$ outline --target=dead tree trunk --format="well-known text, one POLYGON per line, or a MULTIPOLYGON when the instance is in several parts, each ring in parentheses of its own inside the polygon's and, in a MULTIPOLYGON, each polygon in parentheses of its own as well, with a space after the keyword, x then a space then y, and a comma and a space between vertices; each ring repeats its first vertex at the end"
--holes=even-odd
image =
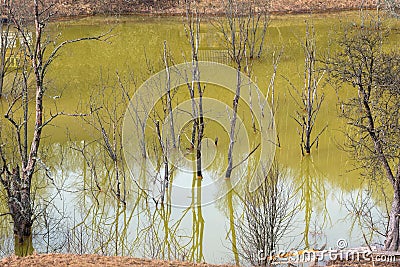
POLYGON ((237 111, 240 97, 241 77, 241 69, 240 64, 238 64, 237 69, 237 76, 236 91, 234 99, 233 98, 232 109, 233 109, 232 116, 230 124, 230 131, 229 135, 230 141, 228 151, 228 166, 226 171, 225 178, 229 179, 231 176, 233 168, 233 154, 232 156, 235 139, 235 131, 237 116, 237 111))
POLYGON ((198 179, 202 179, 202 157, 201 153, 202 141, 204 133, 203 101, 203 90, 200 81, 200 73, 198 63, 198 52, 200 40, 200 19, 197 7, 193 9, 191 5, 193 0, 185 0, 186 8, 186 18, 188 25, 187 34, 191 48, 192 66, 192 82, 187 81, 192 107, 192 111, 193 123, 191 141, 191 149, 196 149, 196 173, 198 179), (195 95, 196 88, 197 88, 198 98, 198 102, 196 102, 195 95), (197 142, 195 141, 197 136, 197 142))
POLYGON ((173 148, 176 148, 175 134, 174 127, 174 119, 172 110, 172 106, 171 87, 170 74, 168 61, 167 46, 166 41, 164 41, 164 48, 163 59, 166 71, 167 79, 166 84, 166 88, 167 104, 166 102, 168 112, 168 116, 170 116, 170 124, 171 134, 172 144, 173 148))
MULTIPOLYGON (((43 27, 40 20, 39 6, 37 0, 34 0, 34 15, 36 39, 33 50, 28 51, 27 55, 31 55, 32 61, 32 67, 35 75, 36 85, 35 110, 35 124, 29 154, 26 153, 28 147, 22 147, 20 137, 18 141, 21 156, 27 156, 27 158, 22 158, 22 172, 20 172, 18 164, 11 173, 6 174, 6 179, 3 183, 8 195, 8 204, 14 223, 15 247, 15 254, 21 256, 25 256, 33 253, 32 238, 32 226, 33 222, 32 205, 30 196, 31 192, 31 182, 36 163, 43 125, 43 92, 44 94, 43 81, 44 75, 41 40, 43 27)), ((15 22, 18 32, 23 36, 26 48, 29 49, 29 42, 20 24, 16 20, 15 22)), ((25 130, 28 119, 28 114, 24 112, 24 118, 25 130)), ((6 118, 14 124, 15 122, 7 113, 6 118)), ((20 136, 20 130, 17 130, 19 138, 20 136)))
POLYGON ((8 205, 11 216, 14 222, 14 233, 15 251, 15 255, 20 256, 28 255, 33 253, 32 236, 32 214, 30 194, 30 180, 21 174, 18 164, 10 173, 7 169, 6 178, 1 180, 6 190, 8 199, 8 205))
MULTIPOLYGON (((250 7, 238 1, 232 0, 227 2, 225 17, 226 15, 226 21, 222 20, 218 21, 218 27, 223 36, 229 56, 234 63, 237 71, 237 77, 235 95, 232 104, 232 113, 230 118, 229 143, 227 158, 228 159, 228 163, 225 175, 226 180, 230 178, 233 170, 233 150, 235 142, 235 135, 237 115, 238 106, 240 98, 241 80, 241 73, 243 61, 246 57, 246 50, 248 46, 251 16, 251 5, 250 7)), ((248 67, 247 64, 244 68, 248 67)))
POLYGON ((154 121, 157 135, 161 149, 162 155, 162 159, 164 167, 164 176, 161 182, 161 194, 160 201, 163 206, 164 203, 165 193, 168 186, 169 180, 169 167, 167 151, 162 139, 159 123, 159 121, 154 121))
POLYGON ((264 1, 250 1, 245 8, 247 9, 248 31, 247 30, 248 37, 248 41, 249 59, 260 58, 263 50, 268 24, 270 19, 269 14, 269 8, 270 0, 264 1))
POLYGON ((55 58, 58 52, 64 45, 83 40, 99 40, 106 34, 96 37, 90 37, 66 41, 58 45, 48 56, 44 57, 48 40, 44 41, 42 35, 44 29, 52 14, 46 3, 33 0, 32 9, 23 14, 14 9, 10 11, 10 17, 22 43, 20 49, 24 59, 20 63, 19 70, 15 75, 21 82, 12 86, 17 96, 9 105, 5 118, 10 124, 15 137, 8 138, 6 143, 1 138, 0 154, 3 165, 0 171, 1 182, 7 194, 9 211, 14 223, 15 247, 15 255, 20 256, 25 256, 33 253, 32 238, 33 210, 31 198, 31 182, 38 158, 38 154, 41 141, 43 128, 60 115, 65 115, 62 111, 52 115, 45 120, 43 113, 43 98, 45 90, 44 83, 47 69, 55 58), (28 103, 28 76, 31 70, 34 75, 35 85, 35 93, 34 125, 32 135, 28 135, 28 122, 31 116, 28 103), (27 21, 34 21, 35 36, 33 45, 28 29, 27 21), (23 115, 19 118, 13 110, 22 109, 23 115), (15 151, 10 154, 3 146, 15 151), (33 15, 33 20, 28 17, 33 15))
POLYGON ((287 79, 292 87, 292 91, 289 92, 298 107, 298 109, 294 118, 301 128, 300 137, 301 135, 301 145, 300 143, 302 154, 310 154, 313 146, 318 140, 321 134, 326 130, 327 126, 326 126, 317 134, 315 138, 312 138, 312 134, 315 127, 316 120, 325 96, 318 91, 320 91, 319 84, 323 77, 323 73, 319 73, 317 69, 316 48, 316 44, 314 27, 307 23, 306 27, 305 42, 303 49, 305 58, 304 69, 304 83, 303 88, 299 89, 287 79))
MULTIPOLYGON (((198 129, 196 153, 196 165, 197 177, 198 179, 202 179, 202 157, 201 153, 202 145, 202 141, 204 133, 204 127, 203 106, 203 91, 201 87, 199 80, 197 83, 198 84, 199 102, 199 112, 198 125, 198 129)), ((196 66, 197 70, 198 72, 198 66, 196 66)))

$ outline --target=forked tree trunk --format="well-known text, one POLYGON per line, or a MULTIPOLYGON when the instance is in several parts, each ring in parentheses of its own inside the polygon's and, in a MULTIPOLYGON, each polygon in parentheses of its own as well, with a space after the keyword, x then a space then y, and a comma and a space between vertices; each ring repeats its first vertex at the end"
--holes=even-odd
POLYGON ((188 25, 187 33, 191 47, 192 65, 192 84, 187 79, 187 84, 189 91, 191 101, 193 122, 191 140, 191 150, 196 149, 196 169, 197 179, 202 179, 202 158, 201 149, 204 130, 203 106, 203 93, 200 82, 200 72, 198 62, 198 52, 200 40, 200 19, 197 7, 192 11, 191 4, 196 2, 191 0, 185 0, 186 10, 186 17, 188 25), (197 87, 199 102, 197 103, 195 99, 195 85, 197 87), (197 144, 196 141, 196 132, 197 134, 197 144))
POLYGON ((385 243, 385 249, 391 251, 397 251, 399 248, 399 227, 400 205, 400 181, 398 178, 394 186, 394 195, 391 208, 389 220, 387 237, 385 243))

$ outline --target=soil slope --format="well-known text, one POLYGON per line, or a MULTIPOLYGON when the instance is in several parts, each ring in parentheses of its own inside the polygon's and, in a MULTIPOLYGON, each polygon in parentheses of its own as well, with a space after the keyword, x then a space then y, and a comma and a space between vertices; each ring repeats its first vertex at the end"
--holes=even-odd
MULTIPOLYGON (((52 0, 56 1, 55 6, 59 17, 82 15, 105 14, 122 14, 141 13, 178 15, 184 13, 184 0, 62 0, 52 0)), ((270 11, 273 13, 289 13, 322 12, 359 9, 362 5, 365 8, 374 8, 376 0, 335 0, 331 1, 321 0, 270 0, 270 11)), ((224 12, 223 4, 223 0, 199 0, 199 11, 211 14, 220 14, 224 12)), ((265 0, 261 0, 261 3, 265 3, 265 0)), ((247 0, 238 0, 242 2, 247 0)))
MULTIPOLYGON (((96 255, 86 255, 64 254, 37 254, 25 258, 17 257, 11 257, 0 260, 0 266, 5 267, 62 267, 66 266, 73 267, 101 267, 103 266, 112 267, 116 266, 121 267, 135 267, 137 266, 164 267, 233 267, 233 265, 213 265, 204 263, 198 264, 186 262, 172 261, 165 261, 133 258, 129 257, 104 256, 96 255)), ((337 262, 328 264, 329 267, 392 267, 399 266, 399 263, 371 263, 337 262)))

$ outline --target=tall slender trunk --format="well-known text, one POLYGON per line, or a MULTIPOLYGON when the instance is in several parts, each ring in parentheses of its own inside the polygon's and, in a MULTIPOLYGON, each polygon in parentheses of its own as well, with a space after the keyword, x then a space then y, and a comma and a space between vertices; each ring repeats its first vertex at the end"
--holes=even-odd
POLYGON ((194 70, 196 78, 196 83, 199 97, 198 108, 199 108, 198 113, 199 111, 197 122, 198 120, 197 129, 197 135, 198 133, 196 152, 196 165, 197 177, 198 179, 202 179, 202 155, 201 157, 202 142, 204 130, 203 104, 203 91, 201 87, 200 78, 200 74, 198 65, 197 52, 196 53, 195 62, 195 66, 194 70))
POLYGON ((202 162, 201 147, 204 129, 203 109, 202 105, 202 101, 203 93, 200 82, 200 75, 198 63, 198 52, 200 40, 199 34, 200 32, 200 20, 198 12, 196 6, 194 13, 191 7, 191 0, 186 1, 186 18, 188 23, 188 27, 189 41, 191 46, 192 64, 192 83, 187 82, 191 100, 192 108, 193 123, 191 141, 191 149, 196 148, 196 173, 198 179, 202 179, 202 162), (196 103, 195 96, 195 87, 196 85, 199 97, 199 101, 200 102, 196 103), (197 144, 196 141, 196 132, 197 134, 197 144))
POLYGON ((202 141, 204 129, 204 119, 203 115, 202 98, 202 91, 199 83, 199 117, 198 122, 199 120, 198 129, 197 147, 196 150, 196 164, 197 174, 197 178, 201 179, 202 177, 202 162, 201 155, 202 141))
POLYGON ((228 166, 226 171, 225 178, 230 179, 233 168, 233 150, 235 139, 234 134, 235 136, 235 128, 237 117, 237 113, 238 105, 240 97, 241 79, 241 69, 240 65, 238 65, 237 70, 237 76, 236 93, 233 102, 233 112, 230 125, 230 135, 229 133, 230 141, 228 151, 228 166))
POLYGON ((268 26, 268 20, 267 15, 264 15, 263 32, 262 30, 261 40, 259 46, 259 48, 257 56, 259 58, 261 58, 262 50, 263 52, 263 47, 265 39, 266 33, 268 26))
POLYGON ((311 85, 314 73, 313 66, 313 58, 307 58, 308 63, 307 76, 308 76, 306 97, 307 101, 306 107, 307 115, 307 119, 305 127, 305 138, 306 138, 304 147, 307 154, 310 154, 311 150, 311 140, 310 142, 311 137, 311 133, 312 115, 314 110, 313 107, 313 101, 312 97, 313 97, 311 93, 316 89, 311 87, 311 85))
POLYGON ((315 58, 314 54, 315 54, 314 34, 312 31, 312 35, 310 39, 309 35, 308 24, 307 26, 306 36, 305 55, 306 59, 305 60, 305 64, 306 68, 305 73, 307 81, 306 84, 306 91, 305 95, 306 99, 306 109, 307 115, 306 122, 304 126, 305 130, 305 138, 306 138, 304 146, 306 153, 310 155, 311 149, 311 135, 313 120, 313 114, 316 110, 314 106, 314 99, 317 88, 315 82, 315 67, 314 69, 315 62, 315 58))
POLYGON ((164 143, 163 142, 160 129, 159 122, 160 121, 156 121, 155 124, 157 134, 159 142, 159 144, 161 148, 163 162, 164 168, 164 178, 161 183, 161 199, 160 197, 161 204, 164 204, 165 193, 168 186, 169 180, 169 170, 168 159, 167 150, 164 143))
POLYGON ((164 51, 163 58, 167 76, 166 87, 167 95, 166 93, 167 99, 167 107, 170 118, 170 123, 171 137, 173 148, 176 148, 175 134, 174 129, 174 120, 172 106, 171 87, 171 80, 169 68, 167 50, 167 45, 165 40, 164 42, 164 51))

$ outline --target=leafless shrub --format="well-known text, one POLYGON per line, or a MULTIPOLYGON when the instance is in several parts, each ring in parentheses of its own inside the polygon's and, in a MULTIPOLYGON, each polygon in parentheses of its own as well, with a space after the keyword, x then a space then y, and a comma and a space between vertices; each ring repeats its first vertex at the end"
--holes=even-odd
POLYGON ((301 128, 299 133, 301 137, 301 143, 300 145, 302 153, 310 154, 312 147, 316 144, 318 145, 319 136, 327 129, 327 124, 313 139, 311 135, 316 126, 316 120, 322 104, 325 97, 324 93, 320 93, 320 83, 323 77, 324 72, 317 69, 317 47, 315 37, 315 28, 307 22, 306 29, 305 40, 303 46, 305 60, 304 67, 304 83, 302 88, 299 88, 287 79, 291 86, 289 92, 295 102, 297 107, 296 114, 293 118, 301 128))

